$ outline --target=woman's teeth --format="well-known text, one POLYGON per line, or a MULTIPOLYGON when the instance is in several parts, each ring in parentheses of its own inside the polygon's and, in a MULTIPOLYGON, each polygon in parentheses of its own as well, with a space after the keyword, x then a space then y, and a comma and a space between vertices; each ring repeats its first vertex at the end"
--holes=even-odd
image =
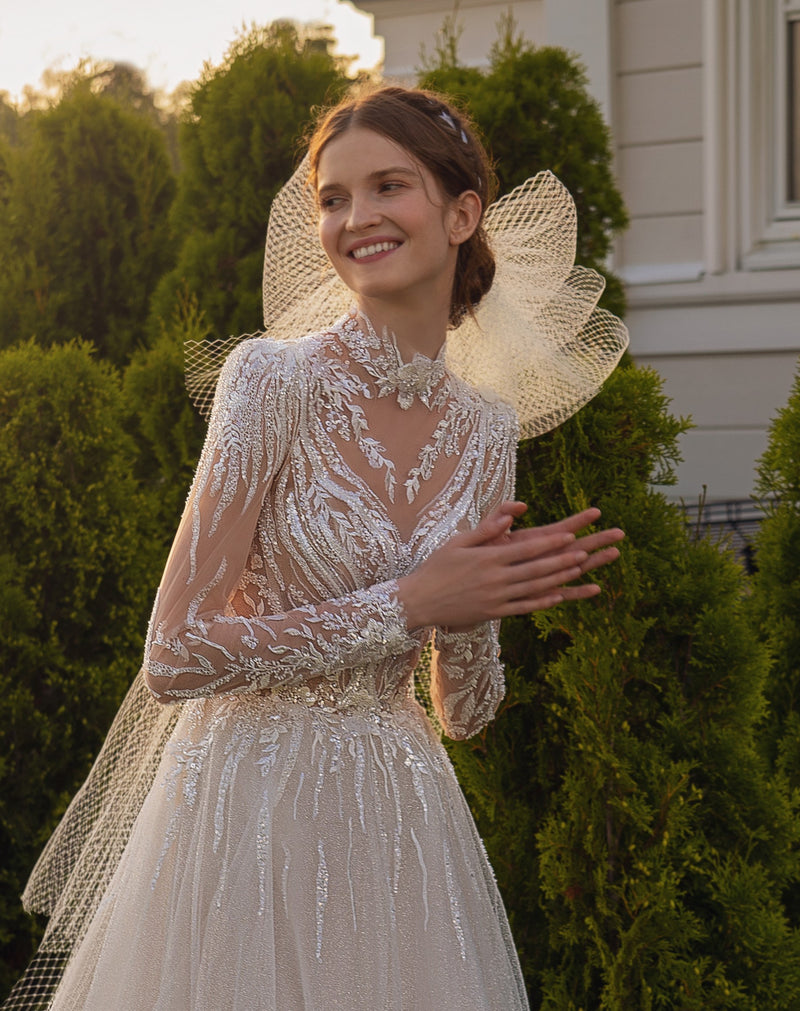
POLYGON ((373 255, 379 252, 388 251, 397 248, 400 244, 397 242, 381 242, 357 248, 351 253, 355 259, 359 259, 373 255))

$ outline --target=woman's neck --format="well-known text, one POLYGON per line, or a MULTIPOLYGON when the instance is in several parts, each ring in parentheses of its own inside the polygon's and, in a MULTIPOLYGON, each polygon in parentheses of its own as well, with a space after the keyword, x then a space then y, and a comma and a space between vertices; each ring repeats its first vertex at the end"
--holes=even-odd
POLYGON ((436 357, 445 341, 449 314, 447 310, 438 312, 428 309, 424 311, 403 305, 396 307, 387 306, 367 298, 360 298, 358 302, 359 308, 367 317, 376 331, 380 333, 384 327, 394 336, 397 347, 404 361, 409 361, 418 353, 431 358, 436 357))

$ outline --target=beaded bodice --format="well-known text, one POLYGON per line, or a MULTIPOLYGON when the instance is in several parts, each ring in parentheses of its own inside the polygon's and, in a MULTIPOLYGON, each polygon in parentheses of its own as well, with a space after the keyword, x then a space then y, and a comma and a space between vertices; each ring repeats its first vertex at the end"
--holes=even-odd
MULTIPOLYGON (((513 412, 503 404, 490 403, 444 368, 441 358, 402 362, 390 336, 376 334, 361 317, 350 313, 327 332, 284 343, 254 337, 232 352, 221 377, 207 441, 153 611, 145 661, 149 687, 159 698, 173 700, 236 691, 271 691, 294 701, 340 709, 390 706, 409 696, 413 666, 431 630, 407 629, 394 580, 410 571, 456 531, 474 526, 485 512, 511 494, 516 433, 513 412)), ((487 623, 466 636, 435 632, 433 694, 447 729, 460 736, 489 720, 503 690, 495 628, 487 623)))

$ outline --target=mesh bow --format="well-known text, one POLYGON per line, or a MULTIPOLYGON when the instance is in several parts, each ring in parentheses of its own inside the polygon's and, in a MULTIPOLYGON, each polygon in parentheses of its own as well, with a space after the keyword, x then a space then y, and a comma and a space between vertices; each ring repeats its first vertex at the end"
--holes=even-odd
MULTIPOLYGON (((515 406, 523 439, 542 434, 566 420, 598 392, 628 345, 628 330, 616 316, 596 307, 606 282, 596 271, 574 265, 578 217, 571 195, 552 173, 542 171, 491 205, 483 223, 497 261, 494 283, 475 311, 449 333, 446 346, 447 367, 467 382, 515 406)), ((306 158, 272 203, 267 234, 263 286, 265 334, 285 341, 323 330, 350 308, 354 298, 328 262, 317 235, 317 207, 309 182, 306 158)), ((186 342, 187 390, 202 413, 208 413, 222 361, 243 336, 216 341, 186 342)))

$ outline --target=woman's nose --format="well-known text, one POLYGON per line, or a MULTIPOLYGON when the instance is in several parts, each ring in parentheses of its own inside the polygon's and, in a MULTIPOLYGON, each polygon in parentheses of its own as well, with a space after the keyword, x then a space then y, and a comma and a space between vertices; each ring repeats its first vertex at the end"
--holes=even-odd
POLYGON ((347 225, 349 230, 356 232, 377 224, 380 220, 380 214, 374 201, 367 195, 360 196, 352 195, 350 204, 347 225))

